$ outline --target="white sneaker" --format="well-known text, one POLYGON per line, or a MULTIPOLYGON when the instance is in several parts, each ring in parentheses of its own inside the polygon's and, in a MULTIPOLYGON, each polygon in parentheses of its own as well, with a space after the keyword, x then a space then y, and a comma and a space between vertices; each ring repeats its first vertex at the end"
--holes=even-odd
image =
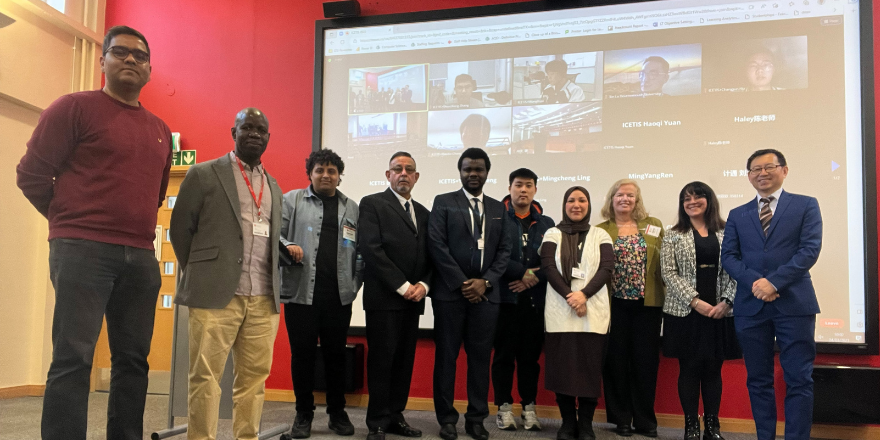
POLYGON ((529 404, 524 407, 522 413, 522 417, 524 428, 525 430, 534 431, 540 431, 542 427, 538 418, 535 411, 535 404, 529 404))
POLYGON ((501 430, 514 431, 517 429, 517 425, 514 416, 512 412, 512 405, 509 403, 504 403, 499 409, 496 416, 496 422, 497 428, 501 430))

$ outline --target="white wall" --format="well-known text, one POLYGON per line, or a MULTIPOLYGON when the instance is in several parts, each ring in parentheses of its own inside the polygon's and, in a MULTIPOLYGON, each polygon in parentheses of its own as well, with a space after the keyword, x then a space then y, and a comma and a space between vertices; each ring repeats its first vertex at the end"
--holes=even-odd
POLYGON ((76 7, 67 11, 91 28, 84 28, 64 14, 39 1, 0 0, 0 12, 16 21, 0 30, 0 59, 16 61, 0 63, 0 161, 3 165, 0 169, 0 354, 0 389, 30 385, 43 385, 51 358, 51 328, 54 305, 54 293, 49 279, 48 258, 48 221, 29 204, 16 185, 16 167, 26 150, 26 144, 38 121, 40 112, 61 95, 78 90, 98 89, 100 76, 94 49, 102 38, 105 0, 70 0, 69 4, 76 7))

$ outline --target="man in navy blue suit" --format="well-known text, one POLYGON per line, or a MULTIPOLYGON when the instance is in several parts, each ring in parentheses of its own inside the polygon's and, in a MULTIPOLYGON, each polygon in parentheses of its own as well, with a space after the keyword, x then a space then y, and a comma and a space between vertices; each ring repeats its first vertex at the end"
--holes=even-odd
POLYGON ((781 189, 788 170, 785 158, 778 150, 766 149, 752 153, 747 162, 749 180, 757 192, 757 198, 732 210, 729 215, 723 241, 721 258, 723 267, 738 283, 734 309, 736 331, 742 348, 747 371, 747 383, 758 440, 775 439, 777 416, 774 385, 774 341, 780 346, 779 356, 787 388, 785 402, 785 440, 809 440, 812 421, 813 399, 813 362, 815 358, 815 318, 819 308, 809 271, 819 256, 822 238, 822 220, 817 200, 811 197, 789 193, 781 189))
POLYGON ((482 193, 491 165, 488 155, 480 148, 469 148, 463 152, 458 162, 462 186, 460 190, 436 196, 428 224, 428 249, 435 266, 436 280, 430 291, 435 322, 434 327, 436 349, 433 382, 435 413, 441 428, 439 434, 444 440, 455 440, 457 436, 456 425, 460 413, 453 407, 457 357, 463 343, 467 356, 467 383, 468 405, 465 417, 465 430, 474 440, 486 440, 489 435, 482 422, 489 415, 488 398, 490 372, 490 358, 500 306, 499 284, 501 276, 505 273, 511 251, 511 242, 505 239, 513 226, 502 203, 482 193))

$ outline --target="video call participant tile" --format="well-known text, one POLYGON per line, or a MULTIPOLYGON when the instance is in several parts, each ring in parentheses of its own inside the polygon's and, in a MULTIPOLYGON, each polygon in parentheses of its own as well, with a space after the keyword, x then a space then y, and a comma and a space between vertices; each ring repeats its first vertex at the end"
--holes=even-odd
POLYGON ((427 146, 432 156, 445 155, 457 155, 466 148, 475 147, 485 149, 489 155, 505 155, 510 154, 511 142, 511 107, 506 107, 496 108, 470 109, 462 110, 434 111, 428 113, 428 125, 427 146))
POLYGON ((511 106, 511 59, 497 59, 495 60, 467 61, 431 64, 429 68, 429 105, 431 110, 474 109, 492 107, 511 106))
POLYGON ((604 95, 606 99, 678 96, 699 94, 701 90, 702 62, 700 44, 679 45, 629 49, 606 51, 604 63, 604 95))
POLYGON ((787 37, 733 41, 725 44, 706 46, 704 56, 707 61, 705 76, 704 89, 707 93, 730 92, 750 92, 804 89, 808 87, 808 40, 806 36, 791 36, 787 37))
POLYGON ((513 101, 514 105, 550 104, 575 103, 602 99, 602 52, 567 53, 560 56, 554 55, 514 58, 513 101))
POLYGON ((569 153, 602 150, 602 102, 579 103, 514 107, 512 113, 513 143, 511 148, 512 154, 569 153))
POLYGON ((348 114, 356 114, 419 111, 426 111, 426 64, 421 64, 410 65, 362 68, 349 69, 348 114))

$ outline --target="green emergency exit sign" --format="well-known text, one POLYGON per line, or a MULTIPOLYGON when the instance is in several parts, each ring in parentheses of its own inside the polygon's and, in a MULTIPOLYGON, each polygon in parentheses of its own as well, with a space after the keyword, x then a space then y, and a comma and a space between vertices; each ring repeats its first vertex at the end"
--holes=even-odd
POLYGON ((173 166, 180 166, 193 165, 197 163, 196 156, 196 150, 181 150, 173 153, 173 166))

